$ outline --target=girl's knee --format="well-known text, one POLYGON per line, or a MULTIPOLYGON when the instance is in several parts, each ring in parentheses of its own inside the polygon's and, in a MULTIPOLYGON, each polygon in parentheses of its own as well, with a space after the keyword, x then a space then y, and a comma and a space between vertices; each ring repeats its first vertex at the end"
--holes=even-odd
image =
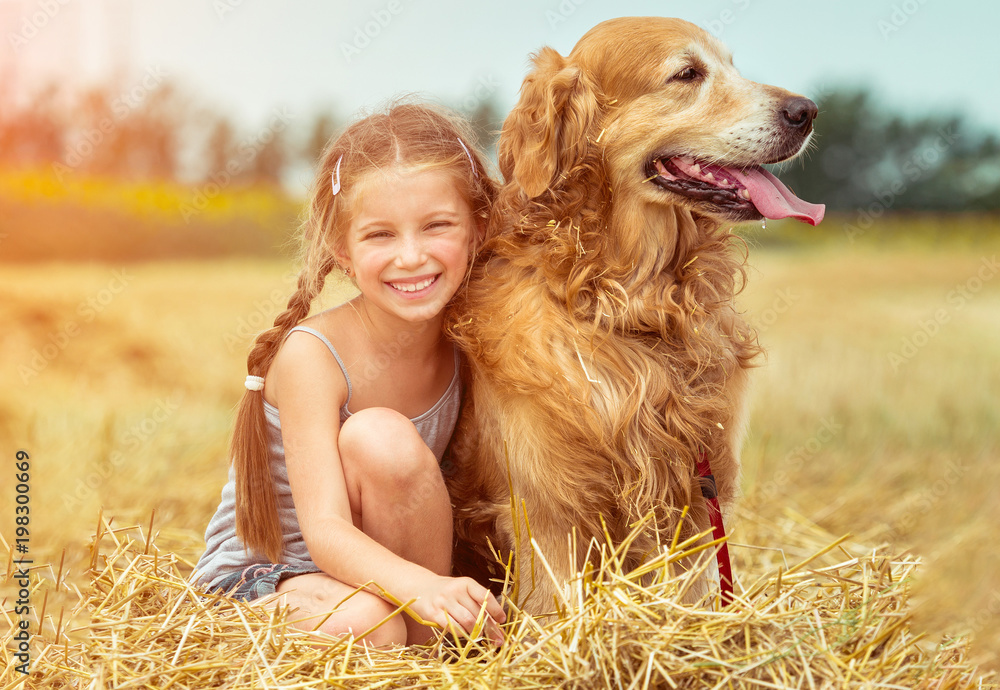
POLYGON ((382 480, 395 480, 407 484, 414 476, 430 472, 439 473, 436 459, 411 421, 401 414, 388 408, 367 408, 354 414, 345 421, 340 432, 338 446, 346 469, 352 464, 359 473, 382 480))

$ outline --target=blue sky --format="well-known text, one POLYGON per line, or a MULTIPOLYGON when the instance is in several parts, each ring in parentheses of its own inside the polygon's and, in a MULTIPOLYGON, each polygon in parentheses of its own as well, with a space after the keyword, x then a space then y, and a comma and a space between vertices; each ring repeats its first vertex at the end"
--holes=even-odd
POLYGON ((885 105, 908 113, 963 112, 975 123, 1000 131, 1000 39, 1000 4, 977 0, 848 0, 816 2, 781 0, 653 1, 611 2, 604 0, 510 0, 490 3, 449 0, 175 0, 0 0, 0 29, 6 37, 0 57, 0 66, 15 64, 23 88, 50 76, 82 82, 108 77, 118 66, 120 80, 127 85, 155 68, 250 129, 267 121, 276 106, 284 107, 304 121, 320 107, 344 117, 402 92, 417 92, 459 105, 473 93, 493 98, 504 111, 514 103, 531 52, 546 44, 566 54, 583 32, 602 20, 621 15, 679 16, 706 28, 728 44, 743 75, 815 97, 824 89, 845 85, 869 85, 885 105), (44 6, 59 8, 42 23, 44 6), (23 42, 15 39, 24 32, 38 34, 23 42))

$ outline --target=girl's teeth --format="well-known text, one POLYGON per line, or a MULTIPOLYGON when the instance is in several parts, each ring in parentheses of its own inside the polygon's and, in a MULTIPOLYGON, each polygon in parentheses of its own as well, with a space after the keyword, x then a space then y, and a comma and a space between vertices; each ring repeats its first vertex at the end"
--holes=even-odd
POLYGON ((418 283, 410 284, 403 284, 389 283, 395 289, 404 292, 415 292, 424 289, 434 282, 434 278, 429 278, 418 283))

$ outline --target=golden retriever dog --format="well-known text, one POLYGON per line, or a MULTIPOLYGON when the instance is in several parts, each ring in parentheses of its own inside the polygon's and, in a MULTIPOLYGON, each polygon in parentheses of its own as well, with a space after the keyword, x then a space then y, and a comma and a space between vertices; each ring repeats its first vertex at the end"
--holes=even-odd
POLYGON ((734 223, 787 216, 818 224, 824 208, 800 200, 760 165, 788 160, 807 146, 817 109, 812 100, 740 77, 725 46, 697 26, 677 19, 645 17, 608 20, 587 32, 566 58, 548 47, 539 52, 499 138, 499 164, 505 180, 490 219, 490 232, 467 287, 450 313, 449 329, 468 357, 467 399, 452 447, 450 486, 455 504, 458 567, 462 551, 486 556, 488 539, 500 553, 514 552, 522 609, 537 615, 554 610, 559 585, 585 565, 592 539, 622 541, 645 515, 654 516, 625 551, 627 569, 658 553, 679 526, 686 537, 708 530, 709 519, 696 464, 705 452, 724 508, 730 506, 738 490, 739 455, 746 418, 747 369, 762 349, 733 301, 745 278, 743 247, 730 231, 734 223), (532 557, 533 538, 557 582, 532 557), (691 520, 679 521, 687 505, 691 520))

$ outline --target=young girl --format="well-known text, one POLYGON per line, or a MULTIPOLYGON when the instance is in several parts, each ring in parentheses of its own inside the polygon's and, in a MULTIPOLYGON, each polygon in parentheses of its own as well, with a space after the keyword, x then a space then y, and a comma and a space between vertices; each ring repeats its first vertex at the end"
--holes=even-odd
POLYGON ((207 587, 249 600, 280 592, 272 605, 290 605, 297 626, 359 636, 380 623, 363 641, 374 646, 425 643, 433 633, 410 615, 390 617, 399 602, 413 601, 409 609, 431 625, 471 632, 484 601, 489 618, 486 633, 499 645, 504 612, 490 591, 468 578, 451 578, 452 512, 439 464, 457 419, 460 391, 457 350, 442 334, 442 311, 464 280, 495 191, 462 120, 427 106, 404 103, 350 125, 324 152, 304 229, 304 267, 294 294, 272 328, 258 336, 248 358, 248 375, 231 445, 232 466, 219 509, 206 530, 207 547, 193 578, 207 587), (360 290, 359 296, 343 305, 306 318, 330 271, 340 269, 360 290))

